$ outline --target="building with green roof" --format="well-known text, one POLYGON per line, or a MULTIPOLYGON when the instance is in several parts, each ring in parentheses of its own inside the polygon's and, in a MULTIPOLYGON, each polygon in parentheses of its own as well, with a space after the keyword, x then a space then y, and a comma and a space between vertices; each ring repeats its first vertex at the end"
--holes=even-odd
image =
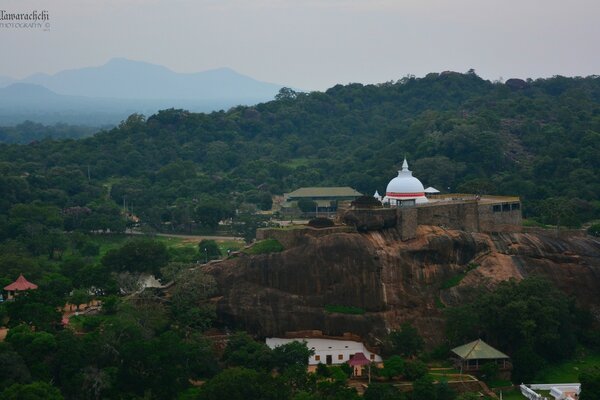
POLYGON ((459 346, 451 350, 454 356, 456 366, 465 372, 475 372, 480 371, 482 366, 487 363, 495 363, 500 371, 508 371, 512 369, 509 356, 494 348, 480 339, 474 341, 461 346, 459 346))
POLYGON ((344 201, 352 201, 362 196, 361 193, 350 187, 303 187, 289 193, 284 194, 284 200, 282 204, 282 210, 284 214, 294 213, 298 211, 297 205, 298 201, 305 200, 314 201, 316 205, 314 213, 325 214, 337 212, 338 203, 344 201))

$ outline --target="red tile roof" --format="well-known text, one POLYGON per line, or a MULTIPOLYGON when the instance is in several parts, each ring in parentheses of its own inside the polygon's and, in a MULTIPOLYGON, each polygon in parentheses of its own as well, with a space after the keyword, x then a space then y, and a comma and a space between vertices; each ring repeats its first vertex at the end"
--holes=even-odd
POLYGON ((33 289, 37 289, 39 287, 38 286, 28 281, 27 280, 22 274, 20 274, 16 281, 4 287, 4 290, 9 291, 21 291, 33 289))
POLYGON ((348 362, 349 365, 354 366, 362 366, 370 364, 370 361, 365 357, 364 353, 360 352, 355 354, 354 355, 348 362))

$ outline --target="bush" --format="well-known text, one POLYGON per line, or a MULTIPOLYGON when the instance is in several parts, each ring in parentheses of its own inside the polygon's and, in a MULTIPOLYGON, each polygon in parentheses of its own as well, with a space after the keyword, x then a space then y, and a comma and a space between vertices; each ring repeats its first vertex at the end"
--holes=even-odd
POLYGON ((314 228, 325 228, 334 226, 334 224, 332 220, 328 218, 320 217, 312 219, 308 222, 308 225, 314 228))
POLYGON ((365 310, 361 308, 352 306, 334 305, 326 305, 325 310, 330 313, 337 313, 346 314, 357 315, 361 315, 365 313, 365 310))
POLYGON ((351 202, 351 206, 357 208, 380 208, 382 207, 382 203, 374 197, 370 196, 362 196, 351 202))
POLYGON ((315 211, 317 207, 317 203, 315 201, 308 199, 300 199, 297 203, 298 208, 303 212, 305 213, 309 212, 313 212, 315 211))
POLYGON ((283 246, 280 242, 275 239, 267 239, 258 242, 244 252, 254 255, 280 252, 284 250, 283 246))
POLYGON ((207 239, 201 241, 198 245, 199 256, 202 260, 207 261, 220 258, 222 254, 215 240, 205 240, 207 239))
POLYGON ((600 237, 600 224, 594 224, 588 228, 587 231, 588 234, 595 237, 600 237))
POLYGON ((427 374, 428 370, 427 365, 423 362, 419 360, 412 360, 414 361, 409 361, 405 363, 404 370, 404 376, 409 380, 413 381, 423 377, 427 374))

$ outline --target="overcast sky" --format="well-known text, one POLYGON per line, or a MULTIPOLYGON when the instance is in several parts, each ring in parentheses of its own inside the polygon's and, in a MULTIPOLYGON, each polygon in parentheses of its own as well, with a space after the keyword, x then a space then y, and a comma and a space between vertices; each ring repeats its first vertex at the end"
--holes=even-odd
POLYGON ((358 82, 369 83, 396 80, 408 74, 422 76, 429 72, 449 70, 464 72, 473 67, 482 78, 497 79, 600 74, 600 0, 261 0, 0 0, 0 10, 15 12, 46 9, 50 15, 50 30, 0 28, 0 75, 22 78, 36 72, 54 73, 64 69, 100 65, 117 56, 159 64, 179 72, 195 72, 218 67, 228 67, 257 79, 305 89, 324 89, 338 83, 358 82))

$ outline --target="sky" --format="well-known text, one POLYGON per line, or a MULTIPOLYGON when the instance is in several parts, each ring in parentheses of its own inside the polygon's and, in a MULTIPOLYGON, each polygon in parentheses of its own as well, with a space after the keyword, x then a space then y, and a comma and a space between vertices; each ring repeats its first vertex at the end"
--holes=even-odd
POLYGON ((48 10, 50 29, 0 28, 0 75, 21 78, 40 72, 53 74, 61 70, 102 65, 112 58, 121 57, 163 65, 177 72, 195 72, 222 67, 228 67, 259 80, 281 84, 305 90, 323 90, 336 84, 353 82, 372 83, 394 81, 410 74, 418 76, 448 70, 464 72, 472 68, 484 79, 535 78, 557 75, 580 76, 600 74, 600 0, 256 0, 0 0, 0 9, 9 13, 48 10))

